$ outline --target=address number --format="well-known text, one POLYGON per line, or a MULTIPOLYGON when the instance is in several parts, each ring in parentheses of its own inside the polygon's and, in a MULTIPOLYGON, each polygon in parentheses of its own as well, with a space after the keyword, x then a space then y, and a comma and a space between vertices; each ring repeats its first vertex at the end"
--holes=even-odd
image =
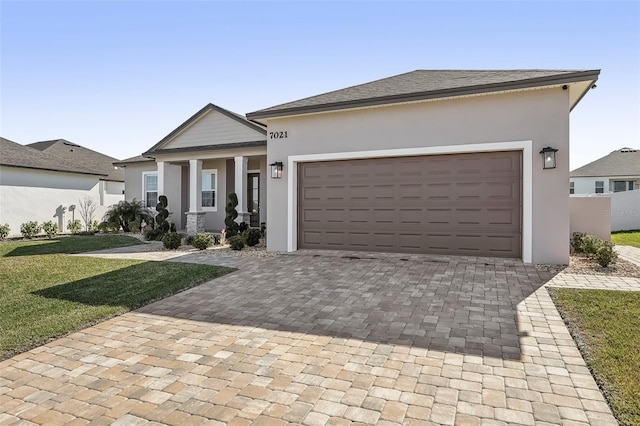
POLYGON ((269 138, 272 139, 283 139, 288 137, 287 135, 287 131, 282 131, 278 132, 269 132, 269 138))

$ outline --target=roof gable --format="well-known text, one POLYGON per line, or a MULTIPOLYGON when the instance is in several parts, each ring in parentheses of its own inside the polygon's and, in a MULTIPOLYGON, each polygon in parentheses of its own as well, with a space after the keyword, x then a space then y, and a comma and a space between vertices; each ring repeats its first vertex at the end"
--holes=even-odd
POLYGON ((266 141, 266 129, 260 125, 251 122, 237 114, 212 104, 208 104, 145 153, 147 155, 168 150, 182 150, 187 151, 191 148, 197 149, 202 147, 246 143, 261 141, 266 141))
POLYGON ((612 152, 608 155, 594 161, 570 172, 570 177, 598 177, 621 176, 640 176, 640 149, 628 148, 623 148, 612 152))
POLYGON ((119 181, 124 182, 124 172, 114 167, 113 163, 118 161, 117 159, 68 141, 64 139, 56 139, 58 140, 45 141, 28 144, 29 147, 37 149, 45 153, 62 161, 69 161, 76 164, 81 164, 83 168, 86 168, 99 174, 103 175, 105 180, 119 181))
POLYGON ((23 168, 63 172, 76 173, 99 176, 102 173, 79 165, 65 159, 58 158, 41 151, 28 146, 24 146, 4 138, 0 138, 0 165, 23 168))
POLYGON ((411 72, 382 79, 271 107, 247 114, 248 118, 252 120, 364 107, 468 95, 584 82, 576 87, 571 94, 571 108, 577 104, 598 77, 599 70, 582 71, 578 70, 417 70, 411 72))

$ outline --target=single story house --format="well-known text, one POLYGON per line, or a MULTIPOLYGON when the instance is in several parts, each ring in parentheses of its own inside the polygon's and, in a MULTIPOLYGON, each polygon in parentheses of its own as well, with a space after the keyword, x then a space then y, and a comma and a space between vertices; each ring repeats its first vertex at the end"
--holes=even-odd
POLYGON ((39 142, 25 146, 0 137, 0 224, 10 224, 10 236, 20 236, 20 224, 30 221, 44 222, 53 221, 57 223, 61 232, 65 232, 68 220, 81 219, 78 209, 80 202, 86 197, 92 198, 96 205, 95 220, 100 221, 108 207, 124 199, 124 172, 114 168, 113 163, 116 159, 62 139, 39 142))
POLYGON ((499 70, 471 71, 419 70, 248 113, 245 118, 210 103, 141 156, 118 163, 126 167, 126 199, 143 199, 153 206, 158 195, 167 194, 173 221, 189 233, 223 228, 227 193, 238 193, 240 218, 254 225, 267 223, 269 251, 293 251, 306 248, 522 258, 526 262, 557 264, 569 262, 569 113, 595 84, 600 70, 499 70))
POLYGON ((585 194, 598 194, 620 192, 640 189, 640 149, 630 148, 626 147, 615 151, 590 163, 585 165, 570 172, 570 194, 580 195, 585 194))

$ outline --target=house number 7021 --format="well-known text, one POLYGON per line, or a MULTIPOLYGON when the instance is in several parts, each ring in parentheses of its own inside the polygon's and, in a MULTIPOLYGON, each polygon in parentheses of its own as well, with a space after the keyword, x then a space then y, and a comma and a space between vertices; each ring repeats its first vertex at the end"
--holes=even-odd
POLYGON ((272 139, 280 139, 287 138, 287 131, 281 131, 279 132, 269 132, 269 138, 272 139))

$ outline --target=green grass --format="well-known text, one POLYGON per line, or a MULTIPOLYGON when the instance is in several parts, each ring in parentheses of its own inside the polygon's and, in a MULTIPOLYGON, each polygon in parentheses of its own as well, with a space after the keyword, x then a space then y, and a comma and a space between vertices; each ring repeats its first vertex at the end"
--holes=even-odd
POLYGON ((166 262, 151 262, 131 260, 104 259, 89 257, 69 256, 65 254, 133 244, 139 242, 132 238, 120 236, 90 236, 23 242, 0 243, 0 352, 0 360, 44 343, 52 339, 134 309, 227 273, 234 269, 206 265, 166 262))
POLYGON ((640 293, 606 290, 551 289, 552 296, 574 337, 578 342, 586 362, 603 390, 615 415, 623 425, 640 425, 640 293))
POLYGON ((624 231, 612 233, 611 237, 611 241, 615 244, 620 245, 625 245, 632 246, 640 248, 640 230, 636 230, 634 231, 624 231))

